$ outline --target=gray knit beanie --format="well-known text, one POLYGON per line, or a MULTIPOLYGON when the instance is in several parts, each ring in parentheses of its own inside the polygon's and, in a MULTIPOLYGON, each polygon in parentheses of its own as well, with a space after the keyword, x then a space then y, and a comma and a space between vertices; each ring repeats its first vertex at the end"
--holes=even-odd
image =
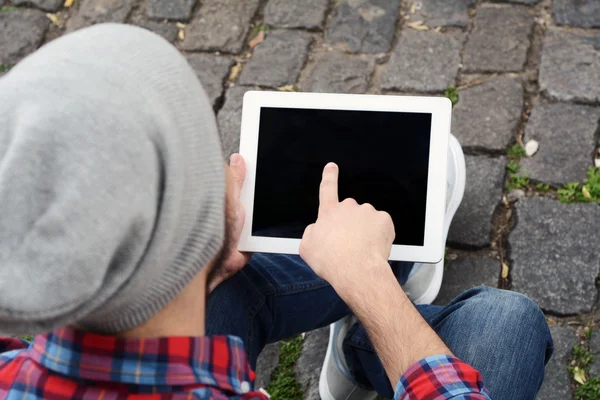
POLYGON ((6 334, 39 333, 72 323, 95 332, 112 333, 131 329, 153 316, 177 295, 183 288, 219 251, 224 237, 225 178, 223 161, 215 119, 210 102, 191 68, 175 48, 158 36, 140 28, 106 23, 82 30, 53 41, 22 61, 0 80, 0 331, 6 334))

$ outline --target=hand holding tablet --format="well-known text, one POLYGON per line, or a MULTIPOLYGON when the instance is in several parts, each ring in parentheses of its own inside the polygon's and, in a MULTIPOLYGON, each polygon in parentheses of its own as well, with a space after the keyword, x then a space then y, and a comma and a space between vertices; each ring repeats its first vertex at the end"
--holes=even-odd
POLYGON ((240 151, 246 162, 248 172, 240 198, 247 212, 239 249, 245 251, 298 254, 300 241, 306 227, 316 221, 319 207, 319 187, 324 166, 331 161, 339 166, 339 199, 352 198, 360 204, 369 203, 391 215, 396 233, 389 259, 396 260, 435 263, 443 257, 443 222, 445 203, 447 156, 450 126, 451 104, 447 98, 274 92, 247 92, 244 98, 240 151))

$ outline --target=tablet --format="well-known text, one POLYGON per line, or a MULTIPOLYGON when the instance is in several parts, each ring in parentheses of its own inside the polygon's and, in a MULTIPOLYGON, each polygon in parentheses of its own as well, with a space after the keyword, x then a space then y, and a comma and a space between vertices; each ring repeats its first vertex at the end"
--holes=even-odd
POLYGON ((298 254, 300 241, 306 226, 316 221, 319 204, 319 188, 324 166, 331 161, 339 165, 339 199, 353 198, 359 203, 371 203, 376 209, 388 212, 394 221, 396 235, 389 260, 438 263, 444 255, 443 226, 445 203, 447 157, 451 117, 451 101, 442 97, 429 97, 250 91, 244 95, 240 143, 240 153, 246 161, 247 173, 240 199, 246 210, 246 218, 239 246, 240 251, 298 254))

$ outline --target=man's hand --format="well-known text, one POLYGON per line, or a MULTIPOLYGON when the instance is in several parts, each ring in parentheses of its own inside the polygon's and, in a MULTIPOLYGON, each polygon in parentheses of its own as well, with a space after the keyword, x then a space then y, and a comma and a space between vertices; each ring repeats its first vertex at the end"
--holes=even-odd
POLYGON ((375 273, 381 268, 389 268, 387 262, 395 235, 394 227, 391 217, 386 212, 378 211, 370 204, 359 205, 355 200, 349 198, 339 203, 338 194, 338 180, 339 170, 337 164, 329 163, 324 168, 320 191, 320 203, 317 222, 306 227, 300 246, 300 255, 315 272, 319 276, 332 284, 336 290, 345 289, 350 284, 358 282, 367 273, 375 273))
POLYGON ((300 255, 320 277, 328 281, 364 325, 394 387, 405 370, 419 360, 432 355, 451 354, 449 350, 416 310, 396 280, 387 262, 395 235, 392 219, 387 213, 378 211, 368 204, 358 205, 353 199, 346 199, 340 203, 338 199, 338 167, 331 162, 324 169, 320 192, 320 204, 317 222, 306 229, 300 247, 300 255))
POLYGON ((227 173, 227 203, 226 218, 228 239, 225 244, 223 261, 222 265, 215 266, 215 273, 211 275, 208 285, 208 293, 212 292, 218 285, 235 274, 245 266, 251 257, 251 253, 243 253, 238 251, 238 246, 245 219, 245 210, 240 201, 240 194, 245 179, 246 171, 245 161, 241 155, 236 153, 230 156, 230 167, 226 167, 227 173))

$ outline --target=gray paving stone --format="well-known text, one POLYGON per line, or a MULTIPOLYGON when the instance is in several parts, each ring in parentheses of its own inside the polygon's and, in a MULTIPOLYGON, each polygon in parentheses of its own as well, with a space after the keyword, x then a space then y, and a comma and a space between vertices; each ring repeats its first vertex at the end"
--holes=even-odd
POLYGON ((242 1, 222 0, 204 0, 199 11, 187 28, 182 46, 185 50, 196 51, 220 51, 238 54, 242 50, 250 22, 257 10, 260 0, 246 0, 242 1))
POLYGON ((382 89, 415 92, 442 92, 450 86, 455 85, 460 62, 460 52, 462 45, 462 41, 459 35, 444 34, 431 31, 420 31, 409 29, 402 32, 399 40, 392 54, 391 59, 381 79, 382 89))
POLYGON ((146 8, 146 13, 150 18, 159 19, 164 19, 182 21, 188 21, 192 15, 192 10, 197 0, 148 0, 146 8))
POLYGON ((24 57, 36 50, 42 43, 50 22, 43 12, 36 10, 28 10, 9 11, 0 13, 0 64, 10 65, 14 65, 24 57))
POLYGON ((240 76, 239 82, 243 85, 258 85, 271 87, 275 88, 295 83, 307 59, 310 45, 312 41, 312 37, 305 32, 276 30, 268 33, 266 39, 255 48, 253 56, 246 65, 240 76))
POLYGON ((30 6, 38 8, 45 11, 51 12, 55 12, 59 10, 62 6, 65 0, 11 0, 12 4, 16 6, 30 6))
POLYGON ((329 333, 329 327, 325 327, 314 331, 308 332, 305 337, 301 354, 296 364, 295 371, 296 377, 302 388, 304 396, 304 400, 320 400, 318 385, 320 374, 328 343, 329 333))
POLYGON ((492 215, 501 198, 505 173, 506 160, 504 157, 492 158, 481 156, 465 156, 466 166, 466 187, 463 200, 452 222, 448 239, 450 243, 478 247, 488 246, 490 242, 491 226, 492 215))
POLYGON ((434 28, 438 26, 450 26, 467 27, 469 22, 468 8, 475 4, 477 0, 446 0, 442 1, 436 0, 421 0, 421 9, 411 16, 411 20, 423 20, 425 25, 434 28))
POLYGON ((255 89, 248 87, 239 86, 228 89, 225 95, 225 102, 218 114, 217 120, 221 137, 224 155, 228 157, 233 153, 239 151, 239 145, 243 97, 244 93, 255 89))
POLYGON ((278 342, 267 345, 260 354, 257 360, 255 388, 266 388, 269 384, 273 373, 279 364, 280 351, 282 343, 278 342))
POLYGON ((491 0, 498 3, 510 3, 517 4, 534 5, 540 2, 542 0, 491 0))
POLYGON ((548 31, 543 42, 539 81, 542 92, 549 97, 564 101, 600 102, 600 33, 574 33, 558 29, 548 31))
POLYGON ((600 116, 600 108, 564 103, 538 104, 533 109, 525 131, 525 141, 533 139, 539 142, 539 150, 531 157, 523 158, 520 163, 522 172, 531 178, 548 183, 561 184, 585 179, 588 167, 593 166, 592 155, 595 148, 595 134, 600 116))
POLYGON ((178 28, 175 26, 163 23, 153 22, 154 21, 149 21, 138 25, 153 32, 161 36, 167 40, 167 41, 172 42, 177 38, 178 32, 178 28))
POLYGON ((83 27, 101 23, 112 22, 119 23, 123 23, 131 12, 134 4, 136 0, 82 0, 79 5, 79 8, 67 23, 67 31, 72 31, 83 27))
POLYGON ((322 27, 326 12, 329 4, 329 0, 305 0, 301 1, 295 0, 269 0, 264 10, 264 23, 271 26, 281 28, 301 28, 314 29, 322 27))
POLYGON ((234 61, 228 58, 214 55, 202 54, 188 54, 186 57, 189 63, 192 67, 206 92, 210 100, 211 104, 215 105, 216 100, 223 94, 223 81, 229 76, 230 70, 234 63, 234 61))
POLYGON ((485 148, 495 150, 504 150, 511 141, 521 117, 523 105, 523 90, 519 78, 502 77, 490 80, 481 84, 459 91, 459 101, 453 110, 452 131, 457 137, 463 146, 485 148))
POLYGON ((367 91, 374 67, 374 63, 355 56, 351 56, 338 52, 328 52, 316 60, 314 65, 307 78, 302 85, 302 91, 329 93, 364 93, 367 91))
POLYGON ((596 28, 600 27, 600 2, 597 0, 553 0, 553 7, 554 19, 557 25, 567 25, 588 28, 596 28))
POLYGON ((526 56, 529 45, 533 24, 533 14, 528 8, 516 6, 492 5, 483 5, 477 9, 477 14, 474 21, 475 25, 466 44, 463 62, 465 72, 501 72, 518 71, 522 69, 526 60, 526 56))
POLYGON ((543 310, 563 315, 589 312, 594 304, 597 294, 595 283, 600 263, 600 252, 598 248, 597 223, 600 219, 600 207, 596 204, 562 204, 550 198, 532 197, 519 200, 516 204, 516 226, 508 237, 512 265, 511 272, 513 289, 523 293, 535 300, 543 310))
POLYGON ((479 286, 484 286, 497 287, 501 266, 500 261, 484 256, 460 256, 455 260, 448 261, 445 266, 444 275, 441 289, 436 299, 435 303, 441 305, 446 305, 457 296, 468 289, 479 286))
POLYGON ((371 53, 388 52, 392 44, 401 0, 343 0, 335 7, 332 21, 327 36, 328 42, 345 44, 350 52, 371 53))
POLYGON ((552 325, 550 330, 555 346, 553 355, 546 367, 544 382, 537 396, 537 400, 560 400, 571 399, 573 395, 571 390, 571 386, 567 367, 571 357, 572 350, 577 340, 575 332, 569 328, 552 325))

